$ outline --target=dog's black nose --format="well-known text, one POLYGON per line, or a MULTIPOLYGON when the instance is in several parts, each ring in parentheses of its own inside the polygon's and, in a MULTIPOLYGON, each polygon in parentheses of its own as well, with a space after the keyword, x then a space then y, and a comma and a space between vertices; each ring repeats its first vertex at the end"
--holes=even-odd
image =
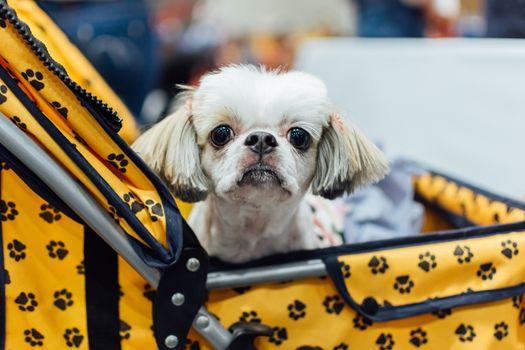
POLYGON ((258 154, 262 157, 264 154, 272 152, 274 148, 278 146, 277 140, 275 138, 272 134, 265 132, 254 132, 249 134, 246 139, 244 143, 247 146, 254 152, 258 154))

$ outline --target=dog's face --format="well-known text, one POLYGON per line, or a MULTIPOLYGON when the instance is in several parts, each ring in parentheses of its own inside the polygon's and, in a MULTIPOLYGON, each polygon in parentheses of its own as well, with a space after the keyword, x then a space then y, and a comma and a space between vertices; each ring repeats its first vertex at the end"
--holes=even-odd
POLYGON ((229 201, 239 201, 243 203, 284 201, 292 197, 301 197, 312 186, 313 193, 333 198, 356 187, 383 177, 387 169, 386 161, 380 152, 356 130, 348 126, 331 107, 324 84, 318 79, 306 73, 296 72, 283 73, 267 71, 250 66, 230 66, 203 77, 198 88, 187 95, 186 102, 176 112, 155 126, 138 139, 134 146, 150 166, 169 182, 175 195, 186 201, 196 201, 204 199, 209 192, 229 201))

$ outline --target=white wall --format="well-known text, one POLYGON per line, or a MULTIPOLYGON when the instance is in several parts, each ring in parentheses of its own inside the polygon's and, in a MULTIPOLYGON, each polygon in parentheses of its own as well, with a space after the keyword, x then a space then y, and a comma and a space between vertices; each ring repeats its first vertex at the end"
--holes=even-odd
POLYGON ((525 198, 525 40, 457 39, 453 40, 397 39, 330 39, 306 43, 299 52, 295 68, 313 73, 324 80, 334 103, 374 141, 382 143, 389 155, 399 155, 424 162, 438 169, 490 190, 511 196, 525 198))

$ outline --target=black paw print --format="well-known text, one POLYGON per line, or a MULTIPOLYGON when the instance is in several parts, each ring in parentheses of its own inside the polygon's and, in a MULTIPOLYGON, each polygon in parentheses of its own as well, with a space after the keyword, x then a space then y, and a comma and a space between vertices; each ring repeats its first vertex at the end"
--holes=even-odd
POLYGON ((145 208, 145 206, 141 203, 136 200, 136 198, 132 192, 129 192, 123 195, 123 199, 130 208, 132 212, 136 214, 145 208))
POLYGON ((402 275, 404 276, 400 276, 396 277, 396 281, 393 286, 394 289, 399 291, 399 293, 404 294, 406 293, 409 294, 414 286, 415 285, 413 281, 411 280, 409 275, 402 275))
POLYGON ((129 339, 131 335, 130 336, 130 332, 132 328, 131 326, 122 320, 120 320, 119 329, 120 338, 123 339, 129 339))
POLYGON ((57 102, 58 101, 54 101, 53 100, 52 105, 66 120, 68 116, 68 110, 67 108, 62 106, 61 103, 57 102))
POLYGON ((353 317, 353 327, 356 329, 362 330, 366 330, 368 327, 372 326, 373 322, 369 319, 359 314, 358 313, 354 319, 353 317))
POLYGON ((85 146, 87 146, 87 142, 75 131, 74 130, 72 131, 74 139, 79 143, 85 146))
POLYGON ((8 243, 7 248, 9 251, 9 257, 13 259, 17 262, 21 260, 25 259, 26 255, 25 251, 26 247, 23 243, 15 239, 12 242, 8 243))
POLYGON ((287 331, 286 328, 276 327, 275 327, 274 326, 272 335, 269 338, 269 342, 274 344, 278 346, 288 339, 287 331))
POLYGON ((517 295, 512 298, 513 303, 513 307, 516 307, 514 308, 519 309, 521 304, 523 300, 523 295, 517 295))
POLYGON ((42 204, 40 207, 41 212, 40 212, 39 216, 44 220, 49 223, 60 220, 62 216, 61 217, 60 211, 48 203, 46 204, 42 204))
POLYGON ((14 124, 20 129, 24 131, 28 130, 27 129, 27 125, 23 122, 22 121, 18 116, 13 116, 11 119, 14 124))
POLYGON ((457 259, 458 263, 462 264, 463 263, 469 263, 472 259, 474 256, 471 250, 468 246, 464 246, 462 247, 458 245, 455 249, 453 253, 453 255, 457 257, 457 259))
POLYGON ((521 308, 519 314, 519 321, 520 325, 521 325, 525 324, 525 308, 521 308))
POLYGON ((495 338, 500 341, 507 336, 508 336, 508 325, 504 322, 500 322, 494 326, 495 331, 494 334, 495 338))
POLYGON ((249 323, 261 323, 261 319, 258 316, 257 312, 253 311, 246 311, 242 313, 239 319, 240 322, 249 323))
POLYGON ((22 311, 26 311, 31 312, 35 311, 35 310, 38 305, 38 303, 34 294, 29 292, 30 293, 21 292, 14 301, 17 305, 18 303, 18 308, 22 311))
POLYGON ((349 348, 348 344, 342 343, 333 348, 333 350, 348 350, 349 348))
POLYGON ((462 342, 472 342, 476 336, 476 334, 472 325, 468 325, 462 324, 456 329, 455 334, 460 338, 458 339, 462 342))
POLYGON ((35 329, 31 328, 32 329, 26 329, 24 332, 24 340, 33 347, 38 346, 43 346, 44 335, 43 335, 35 329))
POLYGON ((23 78, 30 82, 31 85, 38 91, 44 88, 44 84, 42 82, 43 78, 43 74, 42 73, 38 71, 34 72, 33 70, 29 69, 26 70, 26 71, 22 73, 23 78))
POLYGON ((435 269, 437 266, 436 259, 435 255, 434 255, 427 251, 427 252, 424 253, 419 255, 419 261, 418 266, 423 270, 428 273, 431 269, 435 269))
POLYGON ((151 214, 151 220, 154 222, 158 220, 158 217, 162 217, 163 215, 163 211, 162 207, 159 203, 155 203, 153 200, 149 199, 148 198, 145 202, 151 214))
POLYGON ((252 287, 250 286, 245 286, 241 287, 236 287, 231 289, 238 294, 244 294, 249 291, 252 287))
POLYGON ((427 343, 428 341, 427 336, 427 332, 421 329, 422 328, 418 328, 416 329, 411 331, 410 334, 410 343, 412 343, 415 347, 419 347, 427 343))
POLYGON ((53 304, 58 308, 63 311, 72 306, 74 302, 73 303, 72 297, 72 293, 66 290, 67 289, 62 289, 62 290, 54 292, 54 299, 55 299, 53 304))
POLYGON ((306 305, 300 301, 299 300, 295 300, 294 302, 288 305, 288 315, 291 319, 295 320, 299 320, 300 318, 304 318, 306 314, 306 305))
POLYGON ((125 158, 124 154, 117 154, 111 153, 107 158, 108 162, 118 170, 123 173, 127 172, 126 171, 126 167, 129 163, 127 159, 125 158))
POLYGON ((368 264, 373 274, 377 274, 379 273, 384 274, 389 267, 389 266, 385 257, 381 256, 379 257, 373 256, 368 264))
POLYGON ((19 214, 16 208, 16 204, 14 202, 8 201, 0 200, 0 220, 2 221, 15 220, 15 217, 19 214))
POLYGON ((502 248, 501 252, 503 255, 509 259, 512 259, 514 255, 515 256, 519 254, 518 243, 510 240, 506 240, 506 241, 501 242, 502 248))
POLYGON ((325 311, 330 314, 335 314, 339 315, 343 309, 345 304, 344 303, 339 296, 335 295, 333 296, 328 296, 324 299, 323 304, 324 308, 325 306, 325 311))
POLYGON ((125 294, 122 289, 122 287, 119 283, 118 288, 119 299, 123 297, 125 294))
POLYGON ((351 276, 350 265, 347 264, 343 262, 339 262, 341 271, 344 278, 346 279, 350 277, 351 276))
POLYGON ((143 292, 143 296, 149 300, 153 302, 156 292, 156 290, 152 288, 153 287, 149 284, 147 282, 144 286, 143 292))
POLYGON ((6 28, 6 23, 4 19, 2 18, 0 18, 0 28, 6 28))
POLYGON ((66 341, 66 346, 71 347, 79 348, 84 338, 84 336, 80 334, 80 332, 78 328, 74 327, 70 329, 66 329, 64 334, 63 336, 66 341))
POLYGON ((6 86, 2 84, 0 84, 0 104, 2 104, 6 102, 7 101, 7 97, 4 95, 6 94, 8 90, 6 86))
POLYGON ((199 342, 195 340, 187 339, 186 338, 185 346, 184 350, 201 350, 201 347, 199 342))
POLYGON ((10 284, 11 282, 10 275, 8 270, 4 270, 4 281, 6 285, 10 284))
POLYGON ((432 316, 433 315, 440 319, 443 319, 451 315, 452 313, 451 309, 443 309, 439 310, 432 312, 432 316))
POLYGON ((76 264, 76 269, 78 274, 81 275, 85 275, 85 264, 83 259, 77 266, 76 264))
POLYGON ((57 259, 62 260, 68 255, 69 251, 65 248, 65 244, 61 241, 50 241, 48 245, 46 245, 46 249, 48 250, 48 255, 52 258, 59 258, 57 259))
POLYGON ((376 343, 376 345, 378 345, 379 350, 392 350, 394 345, 395 345, 392 334, 388 334, 383 333, 377 338, 376 343))
POLYGON ((477 276, 481 278, 483 280, 488 280, 486 279, 492 280, 494 275, 497 271, 495 267, 494 267, 492 263, 486 263, 481 265, 477 272, 477 276))

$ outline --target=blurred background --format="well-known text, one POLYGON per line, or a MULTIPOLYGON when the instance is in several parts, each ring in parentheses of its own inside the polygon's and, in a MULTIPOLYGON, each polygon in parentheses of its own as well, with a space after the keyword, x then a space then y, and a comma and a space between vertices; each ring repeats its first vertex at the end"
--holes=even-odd
POLYGON ((392 157, 403 157, 412 159, 494 191, 518 198, 525 197, 525 166, 521 155, 525 148, 522 85, 525 75, 525 42, 519 39, 525 37, 525 0, 131 0, 97 1, 50 0, 38 2, 89 59, 128 106, 142 125, 154 123, 164 116, 178 91, 177 84, 196 85, 203 74, 226 64, 237 63, 263 64, 271 68, 298 69, 313 73, 325 81, 334 104, 392 157))

